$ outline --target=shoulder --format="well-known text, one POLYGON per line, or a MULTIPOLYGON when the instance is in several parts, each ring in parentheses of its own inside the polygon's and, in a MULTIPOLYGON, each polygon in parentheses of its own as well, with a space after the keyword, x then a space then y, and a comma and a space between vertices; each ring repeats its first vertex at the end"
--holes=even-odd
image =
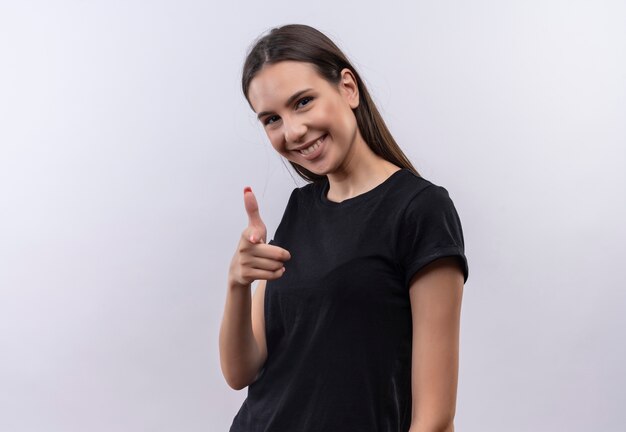
POLYGON ((302 196, 311 196, 319 190, 322 184, 321 182, 312 182, 304 185, 305 186, 298 187, 294 189, 294 193, 296 193, 302 196))
POLYGON ((285 214, 292 216, 301 211, 307 211, 311 209, 312 203, 318 190, 318 185, 311 183, 307 183, 306 185, 294 187, 290 194, 285 207, 285 214))
POLYGON ((444 204, 449 195, 447 190, 443 187, 423 177, 417 175, 409 170, 405 170, 404 174, 399 176, 392 188, 388 191, 387 198, 395 204, 402 212, 406 212, 411 208, 430 207, 431 205, 444 204))
POLYGON ((423 178, 417 176, 413 174, 406 180, 405 196, 400 217, 400 223, 409 226, 423 225, 432 226, 439 226, 444 225, 448 227, 460 225, 460 219, 454 203, 448 191, 445 187, 423 178))
POLYGON ((289 200, 291 202, 297 202, 308 201, 314 198, 317 194, 321 193, 321 189, 324 185, 320 182, 312 182, 306 184, 302 186, 295 187, 292 191, 289 200))

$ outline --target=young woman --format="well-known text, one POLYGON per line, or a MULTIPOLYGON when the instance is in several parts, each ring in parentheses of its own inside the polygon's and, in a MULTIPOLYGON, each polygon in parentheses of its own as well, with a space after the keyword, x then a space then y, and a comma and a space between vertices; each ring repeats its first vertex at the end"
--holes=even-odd
POLYGON ((257 116, 275 150, 284 157, 308 184, 293 190, 273 239, 266 244, 267 233, 253 191, 245 187, 243 198, 249 221, 241 236, 229 269, 227 298, 220 333, 220 361, 225 379, 234 390, 248 386, 248 395, 233 421, 230 432, 276 431, 283 432, 360 432, 453 431, 457 389, 460 315, 463 286, 469 275, 461 223, 446 189, 421 177, 394 141, 354 66, 330 39, 311 26, 288 25, 274 29, 257 41, 245 60, 242 83, 244 96, 257 116), (260 281, 251 300, 251 282, 260 281))

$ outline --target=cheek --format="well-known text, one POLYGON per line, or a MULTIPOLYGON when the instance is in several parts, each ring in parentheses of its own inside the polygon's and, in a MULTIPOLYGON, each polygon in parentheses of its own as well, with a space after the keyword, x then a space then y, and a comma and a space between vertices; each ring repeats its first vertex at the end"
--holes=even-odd
POLYGON ((338 133, 338 121, 340 118, 336 109, 332 104, 326 104, 325 106, 321 106, 316 110, 311 119, 311 125, 317 129, 324 130, 329 130, 332 132, 338 133))
POLYGON ((337 122, 342 130, 346 135, 352 136, 354 132, 357 127, 357 123, 355 115, 353 111, 349 109, 344 109, 336 111, 336 116, 337 122))
POLYGON ((286 145, 282 137, 279 132, 275 132, 269 135, 270 142, 274 150, 278 153, 288 158, 293 153, 287 150, 286 145))

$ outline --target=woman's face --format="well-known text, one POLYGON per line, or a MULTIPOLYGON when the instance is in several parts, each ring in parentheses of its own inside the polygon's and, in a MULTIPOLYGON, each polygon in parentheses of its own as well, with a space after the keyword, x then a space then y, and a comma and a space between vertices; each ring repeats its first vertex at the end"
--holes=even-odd
POLYGON ((318 75, 311 63, 291 61, 283 61, 278 63, 264 66, 251 81, 248 93, 248 98, 272 145, 280 155, 316 174, 322 175, 339 170, 347 164, 356 151, 354 143, 359 134, 355 116, 352 110, 358 106, 359 100, 358 88, 355 77, 349 69, 344 68, 338 88, 334 86, 318 75))

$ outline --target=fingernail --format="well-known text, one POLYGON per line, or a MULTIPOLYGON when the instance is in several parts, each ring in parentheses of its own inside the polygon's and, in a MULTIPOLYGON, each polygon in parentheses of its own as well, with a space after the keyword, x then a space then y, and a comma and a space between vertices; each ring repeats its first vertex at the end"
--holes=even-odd
POLYGON ((250 237, 250 242, 254 243, 254 238, 252 234, 250 237))
POLYGON ((244 195, 246 192, 250 192, 252 191, 250 186, 248 186, 244 188, 244 195))

